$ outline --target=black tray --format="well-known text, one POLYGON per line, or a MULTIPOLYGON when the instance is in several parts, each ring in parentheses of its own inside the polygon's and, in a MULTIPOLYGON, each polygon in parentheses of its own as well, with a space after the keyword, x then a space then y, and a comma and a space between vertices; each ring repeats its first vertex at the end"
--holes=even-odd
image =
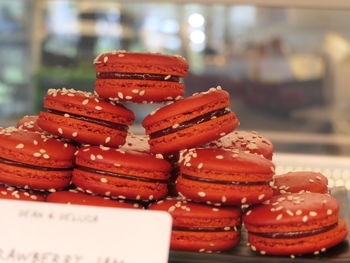
MULTIPOLYGON (((349 234, 346 240, 334 247, 319 255, 309 255, 297 256, 294 260, 287 256, 263 256, 250 250, 250 248, 245 245, 247 243, 246 238, 246 234, 242 232, 242 239, 239 245, 232 249, 218 254, 215 253, 211 254, 195 252, 179 251, 170 251, 169 260, 170 263, 254 263, 258 262, 281 263, 287 263, 296 262, 300 263, 331 262, 345 262, 350 263, 350 250, 349 243, 350 245, 349 234)), ((346 221, 348 226, 350 226, 349 198, 347 190, 343 187, 336 187, 331 189, 331 194, 340 202, 340 217, 346 221)))

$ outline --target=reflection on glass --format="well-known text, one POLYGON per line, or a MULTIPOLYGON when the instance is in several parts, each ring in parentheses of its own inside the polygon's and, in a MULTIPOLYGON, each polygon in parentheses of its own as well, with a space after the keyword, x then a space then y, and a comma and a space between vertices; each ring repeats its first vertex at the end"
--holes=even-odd
MULTIPOLYGON (((99 53, 116 49, 157 52, 183 55, 189 61, 191 70, 186 82, 186 94, 206 90, 212 86, 221 85, 232 94, 232 106, 242 121, 241 128, 246 129, 323 134, 350 134, 349 105, 350 98, 348 72, 350 66, 349 21, 350 10, 334 10, 279 8, 267 8, 245 5, 151 3, 132 3, 107 0, 96 1, 46 0, 40 10, 44 18, 40 24, 41 40, 31 43, 32 22, 34 11, 38 6, 35 1, 16 0, 0 2, 0 56, 4 58, 0 62, 0 118, 22 114, 33 108, 34 112, 40 109, 40 99, 48 88, 66 87, 89 90, 93 89, 95 76, 92 60, 99 53), (32 77, 30 69, 32 45, 39 48, 41 57, 39 67, 32 77), (28 100, 32 92, 36 98, 28 100), (35 92, 29 91, 32 86, 35 92)), ((146 106, 128 105, 136 111, 138 122, 156 106, 146 106)))

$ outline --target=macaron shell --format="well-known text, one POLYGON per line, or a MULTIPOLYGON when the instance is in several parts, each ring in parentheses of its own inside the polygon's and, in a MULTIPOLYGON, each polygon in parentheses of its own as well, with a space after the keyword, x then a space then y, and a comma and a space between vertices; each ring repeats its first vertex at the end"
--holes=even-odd
POLYGON ((268 185, 244 186, 226 185, 222 185, 210 183, 200 182, 185 179, 180 175, 177 180, 176 187, 176 191, 187 198, 196 201, 210 204, 221 205, 236 205, 253 204, 260 203, 264 201, 269 199, 272 195, 272 188, 268 185))
POLYGON ((72 170, 64 171, 46 171, 21 167, 0 163, 0 182, 3 183, 19 187, 28 187, 32 189, 41 190, 57 189, 61 189, 67 187, 70 183, 72 175, 72 170))
POLYGON ((6 159, 22 163, 39 166, 54 168, 69 168, 74 166, 74 153, 77 149, 75 147, 67 143, 43 134, 14 128, 5 128, 0 131, 0 157, 6 159))
POLYGON ((145 182, 134 180, 123 179, 115 177, 108 176, 104 176, 97 174, 80 170, 81 169, 74 169, 73 174, 72 183, 85 191, 107 196, 111 196, 116 198, 147 201, 152 200, 156 200, 165 197, 167 193, 167 183, 153 183, 145 182), (107 181, 103 183, 101 180, 107 181))
POLYGON ((230 105, 230 99, 229 95, 226 91, 222 90, 213 89, 212 91, 191 96, 184 99, 179 100, 160 108, 146 116, 142 123, 146 130, 146 134, 150 134, 155 132, 181 123, 202 115, 209 112, 227 107, 230 105))
POLYGON ((274 176, 274 195, 294 193, 305 192, 307 191, 317 193, 328 193, 328 179, 322 174, 317 172, 307 171, 301 171, 297 172, 290 172, 285 174, 274 176))
POLYGON ((49 194, 47 198, 47 202, 55 203, 84 205, 97 206, 112 207, 125 208, 141 208, 140 204, 134 204, 118 200, 113 200, 109 198, 99 196, 95 196, 79 192, 63 191, 59 191, 61 192, 57 192, 49 194))
POLYGON ((220 117, 204 122, 200 124, 194 125, 188 128, 153 139, 149 140, 150 147, 150 151, 154 153, 172 153, 187 148, 199 146, 208 142, 212 140, 220 138, 222 133, 228 133, 235 129, 239 124, 239 122, 234 113, 230 113, 220 117))
POLYGON ((180 231, 176 231, 172 230, 171 241, 170 248, 176 250, 181 250, 194 251, 207 252, 218 251, 230 249, 238 244, 240 240, 240 231, 214 232, 200 232, 180 231))
POLYGON ((199 204, 190 202, 183 200, 163 200, 153 204, 149 206, 148 210, 157 210, 166 211, 170 213, 173 219, 173 226, 182 227, 208 227, 217 228, 231 226, 239 226, 241 223, 241 210, 237 207, 215 207, 203 204, 199 204))
POLYGON ((117 147, 124 144, 128 132, 115 129, 89 122, 75 119, 69 118, 55 114, 44 112, 40 112, 39 117, 38 123, 41 128, 46 131, 52 134, 71 140, 94 145, 104 145, 113 147, 117 147))
POLYGON ((38 125, 37 123, 38 117, 37 115, 33 116, 25 116, 21 119, 20 119, 16 125, 17 128, 30 131, 37 132, 44 132, 38 125))
POLYGON ((135 114, 131 111, 122 105, 111 102, 106 101, 88 92, 77 91, 72 89, 50 89, 45 97, 44 102, 44 108, 51 109, 67 113, 70 113, 93 118, 120 124, 131 125, 135 118, 135 114))
POLYGON ((238 149, 242 151, 246 151, 250 153, 254 153, 259 155, 263 155, 266 159, 272 160, 274 149, 274 145, 266 138, 254 131, 234 131, 217 140, 211 142, 203 147, 215 148, 230 149, 235 150, 233 149, 238 149))
POLYGON ((19 190, 13 187, 2 185, 0 185, 0 199, 10 199, 14 200, 33 201, 40 201, 44 202, 47 200, 46 199, 45 195, 36 193, 29 192, 21 189, 22 190, 19 190))
POLYGON ((115 101, 122 101, 140 103, 162 102, 167 101, 171 101, 184 95, 184 84, 179 82, 159 81, 144 80, 122 79, 96 79, 95 84, 95 91, 100 97, 109 99, 115 101))
POLYGON ((327 194, 311 193, 307 193, 305 194, 296 194, 273 196, 268 204, 264 204, 253 208, 243 216, 246 229, 251 232, 266 233, 298 231, 303 231, 317 229, 334 224, 338 221, 339 204, 333 197, 327 194))
POLYGON ((301 238, 289 239, 282 239, 264 238, 256 235, 250 234, 248 236, 248 241, 253 247, 254 245, 254 250, 263 251, 268 254, 275 255, 292 255, 319 252, 336 245, 345 239, 348 233, 347 227, 345 223, 342 219, 339 219, 338 225, 331 230, 319 234, 301 238))
POLYGON ((130 73, 141 73, 158 74, 180 76, 184 77, 187 73, 188 69, 188 64, 185 59, 179 56, 173 56, 154 53, 149 53, 127 52, 120 50, 101 54, 93 61, 96 66, 96 72, 107 72, 130 73))

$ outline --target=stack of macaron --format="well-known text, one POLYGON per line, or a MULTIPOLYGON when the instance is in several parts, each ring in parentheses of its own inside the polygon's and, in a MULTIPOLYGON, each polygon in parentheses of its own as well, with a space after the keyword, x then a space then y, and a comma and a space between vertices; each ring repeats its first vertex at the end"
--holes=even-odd
POLYGON ((179 56, 119 51, 113 51, 98 56, 94 61, 96 68, 96 79, 94 93, 79 91, 71 89, 50 89, 44 99, 44 110, 37 116, 27 116, 17 124, 17 128, 0 128, 0 184, 0 198, 45 201, 59 203, 131 208, 143 208, 166 211, 173 217, 171 249, 210 253, 232 248, 240 242, 242 220, 245 224, 251 249, 262 254, 289 254, 316 253, 336 244, 345 238, 348 229, 338 217, 337 201, 328 195, 327 180, 323 175, 312 173, 293 173, 275 176, 275 167, 272 161, 274 146, 268 139, 254 131, 237 131, 240 122, 230 108, 230 95, 219 86, 183 99, 184 85, 180 79, 187 75, 188 65, 185 59, 179 56), (125 102, 142 104, 155 103, 167 103, 151 113, 141 122, 145 130, 145 135, 133 135, 127 131, 135 119, 135 114, 125 106, 125 102), (317 238, 324 240, 317 246, 306 245, 317 238))

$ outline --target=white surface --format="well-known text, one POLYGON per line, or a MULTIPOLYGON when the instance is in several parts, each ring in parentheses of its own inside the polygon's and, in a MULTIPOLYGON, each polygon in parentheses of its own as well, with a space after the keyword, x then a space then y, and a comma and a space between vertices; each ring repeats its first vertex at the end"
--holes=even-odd
POLYGON ((75 206, 24 201, 0 200, 0 207, 1 212, 0 223, 2 227, 0 243, 0 262, 43 263, 152 263, 167 263, 169 250, 171 227, 172 222, 169 214, 165 212, 137 210, 133 209, 105 208, 73 205, 75 206))
POLYGON ((273 157, 273 161, 276 166, 276 175, 286 173, 292 171, 314 171, 319 172, 325 175, 328 179, 328 183, 329 187, 338 186, 344 186, 350 190, 350 157, 345 157, 318 155, 289 154, 283 153, 275 153, 273 157))

